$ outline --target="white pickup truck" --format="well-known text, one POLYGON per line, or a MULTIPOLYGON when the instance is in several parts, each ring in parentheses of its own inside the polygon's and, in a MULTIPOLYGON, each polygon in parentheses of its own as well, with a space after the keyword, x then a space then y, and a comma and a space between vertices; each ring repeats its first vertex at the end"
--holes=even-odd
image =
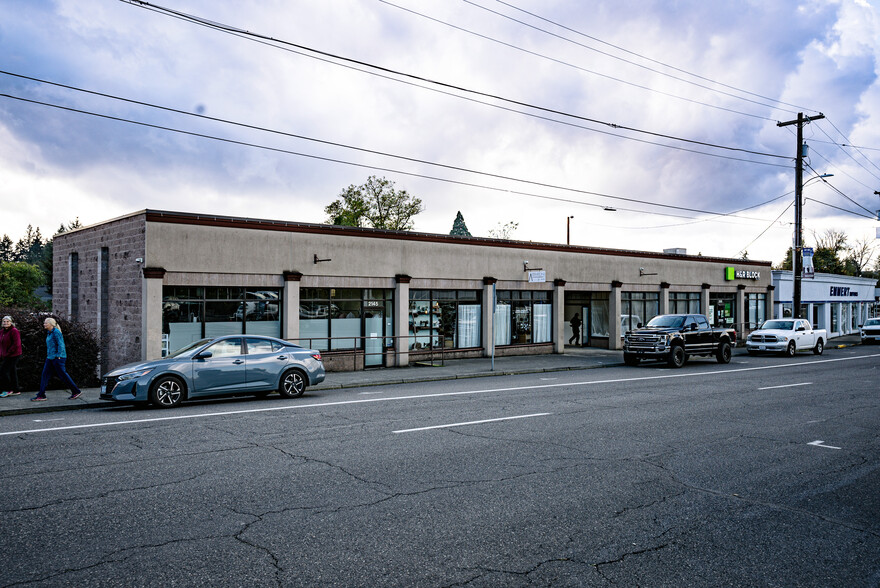
POLYGON ((815 355, 822 355, 827 338, 827 332, 823 329, 814 329, 807 319, 770 319, 763 323, 760 328, 748 335, 746 342, 746 349, 749 354, 768 352, 782 353, 790 357, 794 357, 797 351, 812 350, 815 355))

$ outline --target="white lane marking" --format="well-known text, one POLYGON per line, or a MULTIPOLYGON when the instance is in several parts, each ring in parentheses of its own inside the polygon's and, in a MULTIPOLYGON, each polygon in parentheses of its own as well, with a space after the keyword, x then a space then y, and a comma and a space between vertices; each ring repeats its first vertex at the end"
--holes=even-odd
POLYGON ((543 377, 539 379, 542 381, 555 381, 559 379, 560 378, 551 378, 543 377))
MULTIPOLYGON (((804 363, 792 363, 757 367, 720 370, 705 372, 696 372, 637 377, 578 382, 523 386, 482 390, 472 390, 404 396, 394 396, 382 398, 371 398, 304 404, 296 404, 255 409, 214 412, 118 421, 48 428, 0 432, 0 437, 13 435, 125 425, 237 415, 289 410, 295 410, 371 403, 401 401, 456 396, 463 396, 503 392, 512 392, 574 386, 582 386, 679 378, 689 378, 705 376, 724 375, 740 372, 794 368, 801 368, 804 363)), ((823 360, 813 360, 810 364, 830 363, 880 357, 880 353, 861 356, 823 360)))
POLYGON ((818 447, 833 449, 838 450, 842 449, 841 447, 837 447, 828 445, 823 445, 824 441, 821 440, 817 440, 806 444, 818 447))
POLYGON ((422 431, 463 426, 489 423, 520 419, 530 418, 542 416, 547 416, 553 413, 535 413, 537 414, 524 415, 491 419, 440 425, 393 431, 396 434, 422 431))
POLYGON ((805 382, 803 383, 787 384, 785 385, 773 386, 758 388, 759 391, 762 390, 778 389, 782 388, 802 386, 808 385, 812 385, 812 382, 805 382))
POLYGON ((66 420, 63 418, 56 418, 52 419, 34 419, 33 423, 34 422, 42 422, 59 421, 66 420))

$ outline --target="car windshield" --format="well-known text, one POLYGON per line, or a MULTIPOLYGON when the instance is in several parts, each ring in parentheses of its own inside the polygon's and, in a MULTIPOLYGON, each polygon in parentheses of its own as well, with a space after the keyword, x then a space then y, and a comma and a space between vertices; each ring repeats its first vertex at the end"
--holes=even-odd
POLYGON ((769 320, 764 323, 761 327, 761 329, 770 330, 793 330, 793 321, 787 320, 769 320))
POLYGON ((181 356, 186 354, 189 352, 210 342, 213 339, 204 339, 191 343, 166 355, 165 357, 170 358, 181 356))
POLYGON ((684 322, 685 318, 684 316, 668 316, 658 316, 651 319, 647 325, 648 327, 669 328, 681 328, 684 322))
POLYGON ((865 326, 880 326, 880 319, 868 319, 865 324, 865 326))

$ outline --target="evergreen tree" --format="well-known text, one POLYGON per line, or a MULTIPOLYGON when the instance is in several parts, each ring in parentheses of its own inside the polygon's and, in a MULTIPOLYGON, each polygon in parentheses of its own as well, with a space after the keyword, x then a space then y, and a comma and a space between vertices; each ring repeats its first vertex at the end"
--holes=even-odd
POLYGON ((14 255, 14 249, 12 241, 8 235, 4 234, 3 238, 0 241, 0 262, 9 262, 13 261, 14 255))
POLYGON ((458 210, 450 235, 459 236, 465 236, 470 237, 472 236, 467 227, 462 214, 459 210, 458 210))

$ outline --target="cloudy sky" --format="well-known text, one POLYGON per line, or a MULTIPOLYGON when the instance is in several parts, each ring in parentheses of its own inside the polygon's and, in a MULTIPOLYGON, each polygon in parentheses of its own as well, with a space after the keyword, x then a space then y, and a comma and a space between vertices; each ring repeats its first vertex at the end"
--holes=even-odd
POLYGON ((325 222, 324 208, 346 187, 377 174, 422 199, 426 210, 415 218, 416 231, 448 234, 459 209, 474 236, 485 236, 504 223, 517 223, 515 239, 564 243, 569 215, 572 244, 654 251, 675 247, 706 255, 781 261, 792 238, 796 128, 776 123, 825 114, 803 128, 809 150, 804 178, 832 173, 805 186, 804 226, 807 245, 827 229, 845 230, 851 241, 876 238, 880 183, 880 4, 875 0, 655 0, 262 0, 258 1, 160 0, 153 4, 113 0, 0 0, 0 232, 18 240, 29 223, 48 235, 75 218, 87 225, 146 208, 307 222, 325 222))

